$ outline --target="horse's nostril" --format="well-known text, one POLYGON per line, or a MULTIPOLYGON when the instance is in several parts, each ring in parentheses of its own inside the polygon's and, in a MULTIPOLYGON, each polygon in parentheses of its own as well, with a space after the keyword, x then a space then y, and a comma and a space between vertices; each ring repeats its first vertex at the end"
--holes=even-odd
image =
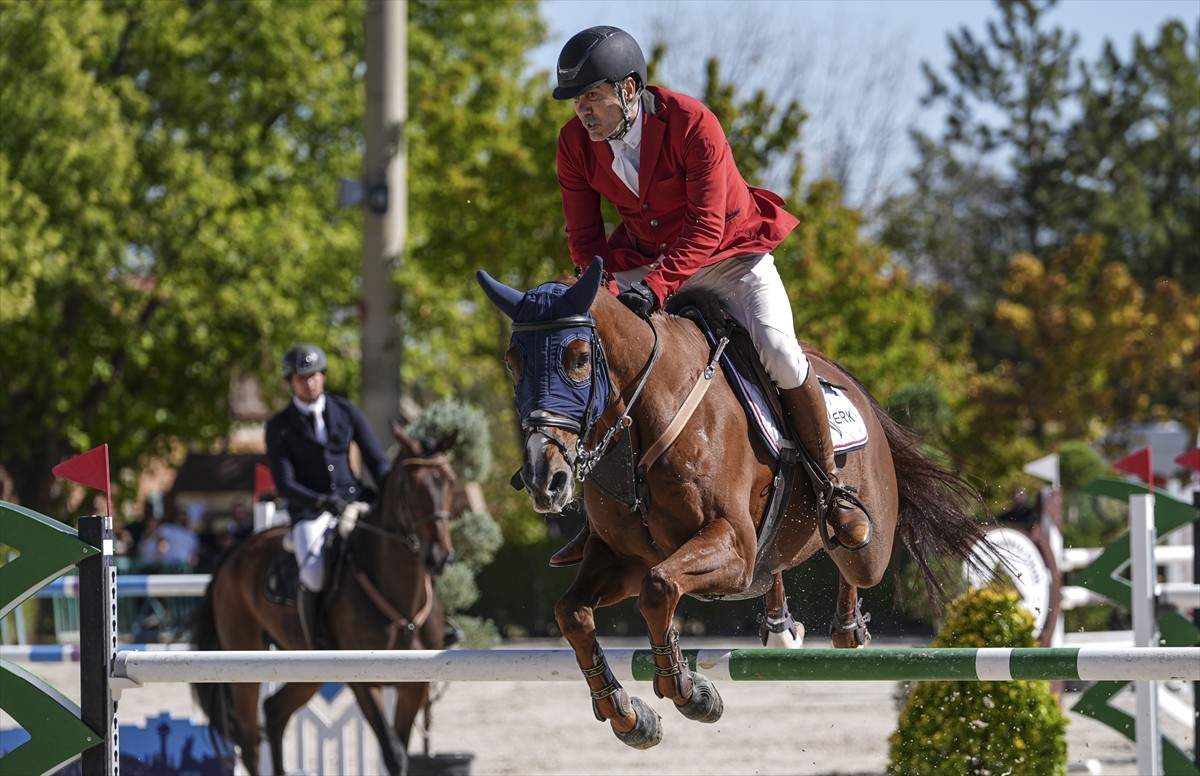
POLYGON ((563 471, 558 471, 553 476, 548 490, 552 493, 559 493, 567 486, 567 476, 563 471))

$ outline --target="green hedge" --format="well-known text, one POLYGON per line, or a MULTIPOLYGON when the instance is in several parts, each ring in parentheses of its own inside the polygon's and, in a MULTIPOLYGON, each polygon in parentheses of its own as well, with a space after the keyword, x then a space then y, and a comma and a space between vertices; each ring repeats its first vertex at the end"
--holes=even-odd
MULTIPOLYGON (((930 681, 914 683, 901 714, 897 731, 889 738, 889 774, 896 776, 990 776, 1002 774, 1013 776, 1050 776, 1067 774, 1066 719, 1047 681, 930 681)), ((1006 577, 985 588, 969 591, 949 606, 943 627, 931 645, 935 647, 1036 647, 1032 616, 1020 606, 1019 595, 1006 577)))

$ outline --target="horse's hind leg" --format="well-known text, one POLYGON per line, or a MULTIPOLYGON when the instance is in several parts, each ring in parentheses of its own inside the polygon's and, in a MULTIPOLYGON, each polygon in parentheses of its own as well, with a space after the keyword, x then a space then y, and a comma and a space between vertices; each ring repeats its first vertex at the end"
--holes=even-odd
POLYGON ((380 745, 384 764, 390 776, 398 776, 407 772, 408 759, 406 746, 402 744, 392 727, 388 725, 382 710, 380 687, 353 682, 350 686, 366 721, 374 733, 380 745))
POLYGON ((782 573, 778 572, 774 575, 773 585, 764 596, 764 613, 759 615, 759 635, 764 647, 786 649, 797 649, 802 647, 805 630, 803 624, 795 621, 788 609, 782 573))
POLYGON ((854 648, 866 646, 872 640, 867 625, 871 618, 869 613, 863 614, 860 607, 861 602, 858 598, 858 588, 846 581, 844 577, 840 575, 837 608, 831 626, 830 636, 833 648, 854 648))
POLYGON ((271 754, 274 773, 278 776, 284 775, 283 746, 283 738, 287 724, 294 713, 310 699, 320 687, 321 683, 288 683, 264 701, 263 707, 266 731, 271 754))
POLYGON ((233 709, 237 724, 234 730, 237 739, 234 743, 239 747, 242 762, 250 776, 258 776, 260 772, 259 763, 260 736, 258 722, 258 708, 260 691, 258 683, 238 683, 230 684, 230 689, 233 709))

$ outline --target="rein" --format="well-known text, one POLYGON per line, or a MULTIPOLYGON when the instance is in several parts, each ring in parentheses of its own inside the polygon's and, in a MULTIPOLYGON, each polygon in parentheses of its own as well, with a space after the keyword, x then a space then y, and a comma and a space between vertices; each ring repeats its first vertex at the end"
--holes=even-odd
MULTIPOLYGON (((402 632, 411 637, 427 620, 433 606, 433 589, 430 575, 425 573, 424 602, 411 619, 406 617, 390 604, 349 551, 346 558, 351 564, 355 580, 389 622, 389 636, 386 649, 395 649, 402 632)), ((416 532, 418 527, 427 523, 451 519, 451 512, 447 510, 437 510, 418 520, 408 519, 401 530, 389 530, 360 520, 354 527, 387 539, 405 542, 410 551, 416 555, 420 552, 421 544, 416 532)), ((396 466, 413 467, 444 467, 448 465, 448 459, 444 453, 429 457, 405 459, 397 462, 396 466)), ((405 499, 400 499, 400 513, 405 516, 405 499)))
MULTIPOLYGON (((660 338, 657 330, 651 321, 647 319, 654 337, 654 341, 648 363, 643 369, 641 378, 630 400, 625 406, 622 413, 595 446, 589 450, 584 442, 586 435, 581 433, 576 442, 576 455, 572 465, 576 477, 582 482, 601 460, 608 450, 615 435, 632 425, 631 412, 647 383, 660 355, 660 338)), ((596 339, 598 355, 597 361, 600 367, 607 369, 607 359, 603 344, 597 332, 596 339)), ((593 388, 595 371, 593 369, 593 388)))

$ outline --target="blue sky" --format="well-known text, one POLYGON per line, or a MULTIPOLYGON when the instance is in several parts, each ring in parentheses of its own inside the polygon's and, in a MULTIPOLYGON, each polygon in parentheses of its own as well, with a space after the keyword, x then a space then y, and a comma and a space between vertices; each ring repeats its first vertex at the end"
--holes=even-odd
MULTIPOLYGON (((854 165, 870 167, 882 187, 899 181, 912 154, 905 130, 915 124, 934 134, 940 126, 940 117, 918 105, 925 86, 920 63, 927 62, 943 74, 950 55, 945 36, 965 26, 979 39, 985 39, 987 21, 1001 18, 992 0, 575 0, 541 0, 541 12, 549 27, 548 43, 531 53, 530 68, 552 73, 559 49, 572 34, 589 26, 608 23, 629 31, 646 48, 657 39, 673 41, 657 77, 682 92, 697 91, 703 82, 703 61, 714 54, 725 65, 739 56, 744 63, 737 84, 789 89, 812 116, 802 134, 809 170, 831 163, 836 150, 848 141, 858 152, 854 165), (766 84, 746 84, 760 76, 766 84), (873 82, 874 95, 862 86, 873 82)), ((1063 0, 1046 15, 1046 23, 1079 34, 1075 56, 1093 62, 1107 39, 1113 42, 1122 59, 1128 59, 1135 33, 1152 42, 1165 20, 1182 19, 1194 31, 1200 20, 1200 3, 1195 0, 1063 0)), ((563 121, 571 115, 564 105, 563 121)))

